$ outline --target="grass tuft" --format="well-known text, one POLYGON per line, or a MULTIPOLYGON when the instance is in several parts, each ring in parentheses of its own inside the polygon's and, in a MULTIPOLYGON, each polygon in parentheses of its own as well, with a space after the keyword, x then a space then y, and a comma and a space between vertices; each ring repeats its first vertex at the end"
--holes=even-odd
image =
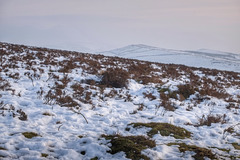
POLYGON ((53 114, 48 112, 44 112, 43 114, 42 112, 42 115, 47 116, 55 116, 53 114))
POLYGON ((221 151, 229 153, 230 151, 230 149, 221 148, 215 147, 209 147, 211 148, 215 148, 221 151))
POLYGON ((172 136, 177 139, 191 138, 191 134, 192 133, 183 128, 175 126, 171 124, 165 123, 157 123, 151 122, 153 123, 132 123, 134 128, 141 127, 147 127, 152 128, 147 134, 149 135, 147 136, 154 137, 152 136, 159 133, 163 136, 172 136))
POLYGON ((83 135, 79 135, 78 138, 83 138, 84 136, 83 135))
POLYGON ((0 150, 8 150, 2 147, 0 147, 0 150))
POLYGON ((46 157, 44 158, 48 157, 48 154, 44 153, 41 153, 41 157, 46 157))
POLYGON ((31 138, 39 136, 37 133, 31 132, 23 132, 22 135, 24 135, 26 138, 31 139, 31 138))
POLYGON ((215 155, 213 154, 211 150, 204 148, 198 147, 194 145, 188 145, 184 143, 169 143, 166 145, 170 146, 174 145, 178 145, 179 146, 178 148, 180 152, 192 151, 196 153, 193 157, 195 160, 204 160, 206 156, 207 157, 210 159, 216 159, 215 155))
POLYGON ((240 145, 237 143, 232 143, 233 147, 237 150, 240 150, 240 145))
POLYGON ((141 154, 141 151, 148 148, 152 148, 156 146, 156 145, 155 141, 149 139, 143 136, 126 136, 126 137, 118 135, 103 135, 104 138, 108 140, 112 140, 109 142, 112 144, 110 153, 113 154, 117 153, 122 151, 126 153, 126 157, 132 159, 141 159, 148 160, 150 159, 146 156, 141 154))

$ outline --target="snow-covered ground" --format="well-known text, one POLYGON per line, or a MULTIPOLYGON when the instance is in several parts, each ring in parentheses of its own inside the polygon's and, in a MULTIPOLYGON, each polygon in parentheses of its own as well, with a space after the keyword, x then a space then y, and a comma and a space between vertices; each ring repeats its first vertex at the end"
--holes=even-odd
MULTIPOLYGON (((240 112, 240 73, 213 71, 205 69, 197 69, 174 65, 166 65, 109 57, 56 50, 29 47, 0 43, 0 158, 4 160, 13 159, 30 159, 34 160, 41 159, 70 159, 77 160, 82 159, 86 160, 95 159, 107 160, 118 159, 128 159, 125 152, 119 152, 111 155, 111 142, 102 136, 107 135, 135 136, 142 135, 156 141, 156 147, 144 149, 141 153, 152 160, 163 159, 193 159, 197 152, 192 150, 180 151, 178 143, 183 143, 207 149, 214 154, 217 159, 240 159, 239 147, 240 143, 240 112), (167 136, 158 133, 151 137, 146 134, 151 129, 144 127, 135 128, 130 123, 166 123, 183 128, 191 132, 191 136, 183 139, 174 138, 174 132, 167 136), (119 88, 101 85, 101 78, 106 69, 119 67, 128 72, 130 76, 127 81, 126 87, 119 88), (220 122, 200 125, 200 119, 204 119, 210 115, 220 118, 220 122), (174 110, 168 110, 168 106, 163 106, 164 96, 168 97, 169 106, 173 106, 174 110), (28 138, 24 135, 25 131, 38 134, 34 137, 28 138), (180 86, 187 86, 192 84, 180 92, 180 86), (187 91, 195 90, 188 95, 184 95, 187 91)), ((188 58, 192 53, 184 52, 188 58)), ((204 158, 208 159, 206 154, 204 158)), ((116 76, 121 73, 117 72, 116 76)))
POLYGON ((127 58, 143 60, 154 62, 179 64, 196 67, 201 67, 215 69, 231 71, 240 72, 240 54, 229 53, 204 49, 202 49, 195 51, 186 51, 166 49, 163 49, 155 47, 140 44, 138 45, 130 45, 125 47, 112 50, 103 52, 99 52, 104 55, 115 56, 117 56, 127 58))

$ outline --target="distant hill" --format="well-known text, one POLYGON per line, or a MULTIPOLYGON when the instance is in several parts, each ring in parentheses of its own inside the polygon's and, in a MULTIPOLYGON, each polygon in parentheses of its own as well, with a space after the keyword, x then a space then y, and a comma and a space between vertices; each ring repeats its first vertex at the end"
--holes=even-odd
POLYGON ((100 52, 101 54, 106 55, 115 56, 134 59, 143 60, 154 62, 165 63, 181 64, 189 66, 197 67, 201 67, 215 69, 231 71, 240 72, 240 54, 238 54, 216 51, 203 49, 195 51, 174 50, 168 49, 164 49, 140 44, 136 45, 130 45, 125 47, 112 50, 103 52, 100 52))

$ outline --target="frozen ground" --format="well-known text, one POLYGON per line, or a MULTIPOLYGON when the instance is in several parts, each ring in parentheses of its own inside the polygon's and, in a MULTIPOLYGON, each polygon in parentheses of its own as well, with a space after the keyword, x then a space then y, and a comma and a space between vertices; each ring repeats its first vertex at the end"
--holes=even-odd
MULTIPOLYGON (((207 152, 211 152, 217 159, 240 159, 239 147, 240 143, 240 118, 239 113, 240 103, 240 74, 236 73, 204 69, 189 68, 184 66, 150 63, 103 56, 22 46, 0 43, 0 159, 6 160, 11 159, 29 159, 33 160, 42 159, 70 159, 77 160, 82 159, 86 160, 95 159, 107 160, 116 159, 128 159, 125 152, 111 153, 111 142, 102 136, 106 135, 137 136, 142 135, 156 142, 156 146, 144 149, 140 152, 151 160, 164 159, 189 159, 200 158, 198 152, 203 154, 202 159, 209 159, 207 152), (181 138, 174 137, 175 133, 171 133, 166 136, 159 131, 151 137, 147 134, 151 128, 145 127, 134 128, 130 123, 168 123, 185 129, 191 133, 191 137, 181 138), (107 69, 119 67, 130 75, 127 79, 126 87, 119 88, 106 84, 101 84, 102 78, 107 69), (204 151, 187 149, 183 151, 178 147, 182 143, 197 146, 208 150, 204 151), (213 122, 209 124, 200 124, 200 119, 213 122), (30 137, 23 135, 28 132, 30 137), (210 120, 211 116, 217 120, 210 120)), ((117 70, 112 76, 122 75, 117 70)))
POLYGON ((236 54, 224 52, 209 50, 203 49, 195 51, 183 51, 179 50, 163 49, 159 48, 140 44, 141 45, 130 45, 125 47, 112 50, 103 52, 100 53, 104 55, 117 56, 127 58, 142 60, 150 61, 152 62, 167 63, 179 64, 196 67, 201 67, 215 69, 231 71, 240 72, 240 54, 236 54))

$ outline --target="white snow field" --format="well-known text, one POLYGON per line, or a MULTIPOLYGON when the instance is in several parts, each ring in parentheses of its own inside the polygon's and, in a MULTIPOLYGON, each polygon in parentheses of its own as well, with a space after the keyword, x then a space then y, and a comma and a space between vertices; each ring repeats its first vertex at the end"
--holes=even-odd
MULTIPOLYGON (((186 159, 240 159, 240 73, 188 67, 181 65, 171 65, 97 55, 85 54, 75 52, 56 50, 4 43, 0 43, 0 159, 5 160, 42 160, 46 159, 77 160, 111 160, 140 159, 150 160, 167 159, 181 160, 186 159)), ((183 52, 189 57, 191 53, 183 52)))
POLYGON ((211 50, 202 49, 195 51, 174 50, 170 49, 165 49, 144 45, 141 44, 137 45, 130 45, 125 47, 112 50, 109 51, 99 52, 104 55, 115 56, 134 59, 156 62, 169 64, 180 64, 195 67, 200 67, 214 69, 224 70, 231 71, 240 72, 240 54, 237 54, 217 51, 211 50))

